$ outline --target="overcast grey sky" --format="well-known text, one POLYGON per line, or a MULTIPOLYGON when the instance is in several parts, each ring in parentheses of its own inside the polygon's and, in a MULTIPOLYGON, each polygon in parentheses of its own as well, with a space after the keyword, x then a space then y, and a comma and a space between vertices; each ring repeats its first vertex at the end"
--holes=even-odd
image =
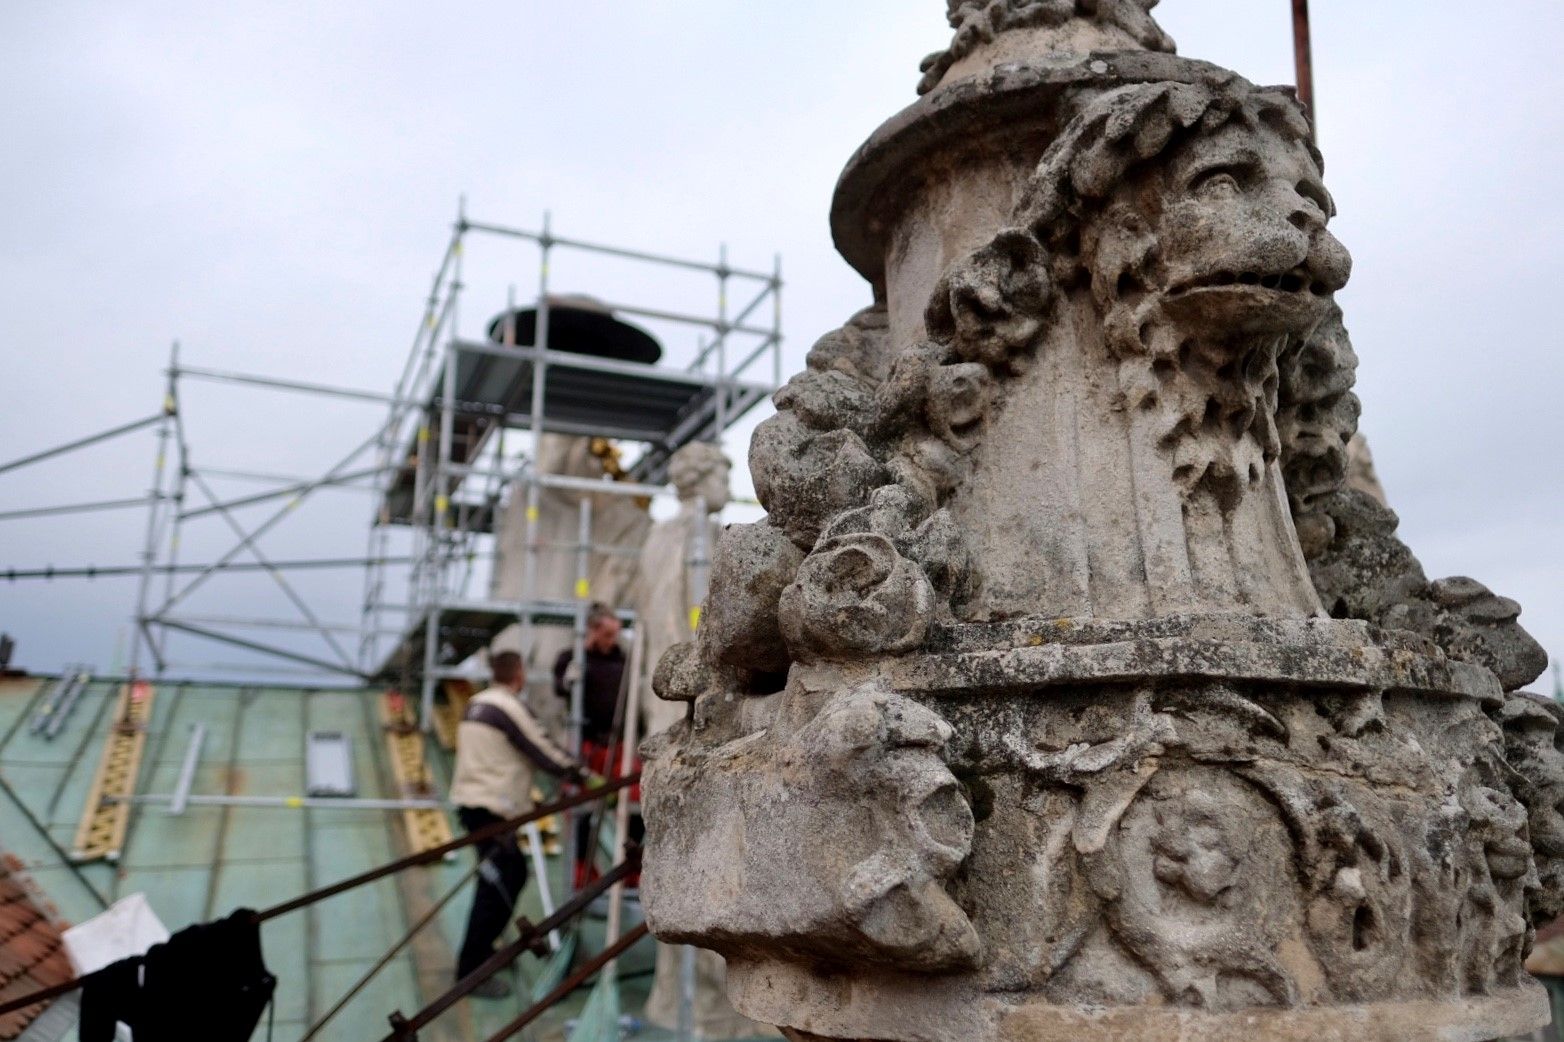
MULTIPOLYGON (((185 362, 389 390, 403 360, 460 192, 476 218, 535 227, 548 209, 560 234, 707 258, 725 241, 735 264, 764 267, 780 252, 786 271, 787 370, 797 369, 811 341, 868 301, 867 288, 832 252, 825 214, 843 162, 875 125, 912 100, 919 58, 948 39, 940 0, 666 0, 429 4, 404 1, 195 3, 55 2, 0 5, 0 350, 0 460, 154 411, 170 340, 182 341, 185 362)), ((1433 575, 1470 574, 1525 604, 1524 621, 1550 649, 1564 651, 1564 521, 1558 273, 1564 265, 1563 4, 1548 0, 1479 5, 1453 0, 1319 0, 1313 5, 1322 148, 1356 273, 1342 300, 1360 357, 1364 423, 1406 538, 1433 575)), ((185 404, 197 464, 317 473, 367 435, 378 411, 192 383, 185 404)), ((133 581, 0 583, 0 628, 19 637, 21 663, 43 670, 81 659, 111 668, 135 597, 133 581)), ((1167 0, 1157 14, 1187 55, 1224 63, 1260 83, 1292 82, 1287 0, 1167 0)), ((141 494, 149 484, 153 439, 145 432, 60 462, 0 476, 0 509, 141 494)), ((0 568, 133 561, 144 518, 123 512, 44 522, 0 522, 0 568)), ((361 493, 328 492, 263 544, 277 558, 361 553, 371 503, 361 493)), ((572 261, 554 285, 628 300, 709 306, 710 285, 572 261)), ((468 331, 501 306, 509 281, 531 287, 536 268, 525 250, 472 256, 468 331)), ((211 614, 254 614, 278 598, 259 577, 210 585, 190 606, 211 614)), ((339 572, 300 579, 329 621, 356 619, 361 577, 339 572)), ((209 521, 186 542, 186 560, 222 550, 220 522, 209 521)), ((193 663, 232 657, 209 646, 176 641, 173 657, 193 663)), ((689 336, 669 338, 670 356, 689 357, 689 336)), ((742 460, 749 430, 730 447, 742 460)))

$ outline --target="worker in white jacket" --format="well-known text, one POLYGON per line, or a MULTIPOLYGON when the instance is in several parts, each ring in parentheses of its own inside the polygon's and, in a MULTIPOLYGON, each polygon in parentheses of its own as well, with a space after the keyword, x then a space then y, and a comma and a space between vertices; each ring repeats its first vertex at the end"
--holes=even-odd
MULTIPOLYGON (((589 777, 583 768, 551 740, 520 698, 525 688, 525 673, 519 653, 502 651, 490 660, 494 683, 471 700, 458 727, 456 762, 450 794, 462 826, 470 833, 530 810, 534 770, 541 770, 564 779, 584 783, 589 777)), ((493 954, 494 944, 510 919, 527 877, 527 862, 513 830, 475 846, 479 861, 478 880, 457 967, 458 980, 471 973, 493 954)), ((504 998, 512 990, 503 977, 493 975, 472 993, 480 998, 504 998)))

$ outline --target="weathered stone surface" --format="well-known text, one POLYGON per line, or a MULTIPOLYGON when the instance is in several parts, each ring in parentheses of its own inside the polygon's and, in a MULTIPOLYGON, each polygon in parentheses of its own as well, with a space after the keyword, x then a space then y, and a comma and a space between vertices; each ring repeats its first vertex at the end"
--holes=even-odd
POLYGON ((1291 94, 1179 57, 1135 0, 951 0, 954 46, 926 63, 925 97, 880 130, 849 164, 832 213, 839 249, 874 285, 876 304, 819 342, 751 447, 766 520, 718 584, 701 644, 669 653, 658 683, 693 712, 648 747, 646 911, 655 932, 723 953, 736 1006, 802 1040, 1284 1039, 1489 1040, 1541 1024, 1547 1008, 1522 967, 1537 922, 1564 907, 1564 762, 1557 709, 1510 691, 1537 675, 1539 650, 1516 622, 1519 607, 1469 579, 1428 581, 1381 503, 1350 487, 1356 357, 1334 296, 1351 275, 1306 119, 1291 94), (765 686, 742 668, 774 621, 786 650, 765 658, 765 686))
POLYGON ((715 665, 753 672, 785 674, 790 664, 777 617, 781 594, 794 580, 804 555, 781 530, 767 523, 728 526, 718 542, 701 639, 703 649, 710 649, 715 665))

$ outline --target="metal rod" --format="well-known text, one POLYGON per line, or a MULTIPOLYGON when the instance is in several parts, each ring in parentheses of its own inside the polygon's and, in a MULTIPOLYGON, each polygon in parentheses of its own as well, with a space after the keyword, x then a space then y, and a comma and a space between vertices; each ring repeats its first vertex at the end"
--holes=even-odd
POLYGON ((343 663, 353 673, 357 672, 354 663, 330 631, 323 627, 315 613, 298 593, 282 572, 272 568, 269 560, 254 543, 254 538, 233 516, 231 510, 219 501, 204 479, 196 477, 195 482, 202 492, 211 502, 232 530, 247 546, 248 551, 268 572, 282 591, 308 623, 318 632, 343 663))
POLYGON ((518 940, 500 948, 471 973, 412 1017, 402 1021, 402 1028, 385 1042, 400 1037, 405 1038, 430 1023, 493 974, 511 963, 547 933, 572 919, 615 883, 635 870, 639 864, 639 856, 632 856, 606 873, 589 887, 583 889, 553 915, 524 931, 518 940))
POLYGON ((773 312, 772 327, 773 351, 773 371, 772 386, 779 389, 782 384, 782 291, 783 287, 781 254, 777 253, 774 257, 772 289, 773 312))
POLYGON ((329 482, 317 483, 311 480, 302 480, 291 485, 261 493, 226 501, 218 501, 213 495, 211 505, 182 512, 176 516, 182 521, 204 516, 221 511, 234 509, 296 494, 311 487, 341 487, 361 478, 379 475, 383 471, 379 465, 345 474, 329 482))
MULTIPOLYGON (((33 579, 98 578, 114 578, 140 575, 144 569, 142 565, 100 566, 89 565, 58 568, 51 566, 27 569, 0 569, 0 578, 12 581, 33 579)), ((231 572, 355 568, 365 566, 369 558, 328 558, 279 561, 272 561, 269 566, 244 563, 224 563, 217 566, 231 572)), ((151 568, 152 574, 201 574, 214 570, 213 564, 176 564, 172 565, 158 565, 151 568)), ((373 563, 395 565, 405 565, 415 563, 412 557, 380 558, 373 563)), ((159 613, 152 618, 162 618, 159 613)))
MULTIPOLYGON (((622 375, 643 378, 652 372, 664 381, 699 388, 709 387, 713 383, 708 378, 678 370, 663 369, 642 363, 617 361, 589 356, 520 345, 511 346, 488 341, 456 340, 455 347, 464 352, 544 362, 549 365, 583 371, 622 375)), ((762 337, 771 337, 770 331, 759 331, 762 337)))
POLYGON ((589 960, 571 974, 546 996, 488 1038, 485 1042, 500 1042, 513 1037, 545 1012, 568 996, 601 969, 611 963, 649 934, 649 927, 643 921, 617 941, 589 960))
POLYGON ((59 736, 66 722, 87 689, 92 675, 84 669, 74 677, 74 683, 61 693, 53 705, 49 716, 42 728, 44 736, 51 741, 59 736))
POLYGON ((167 417, 165 413, 155 415, 117 427, 47 450, 14 460, 0 465, 0 473, 4 473, 21 467, 83 448, 159 423, 167 417))
POLYGON ((721 320, 683 313, 619 303, 605 302, 604 306, 617 314, 710 328, 720 333, 739 333, 765 337, 770 331, 763 328, 737 324, 726 323, 721 320))
POLYGON ((401 399, 379 392, 237 372, 195 367, 183 367, 176 370, 178 375, 216 382, 224 382, 369 402, 377 404, 399 404, 401 399))
MULTIPOLYGON (((449 805, 437 800, 408 800, 295 796, 271 796, 191 794, 185 793, 184 806, 197 806, 327 810, 335 809, 364 811, 445 810, 449 805)), ((176 792, 171 794, 153 794, 105 797, 104 802, 157 805, 168 804, 171 813, 181 813, 175 809, 180 793, 176 792)))
POLYGON ((378 437, 378 432, 340 459, 324 476, 302 489, 297 497, 271 516, 236 546, 226 553, 206 571, 199 574, 158 608, 156 614, 162 614, 203 584, 212 573, 228 565, 251 544, 281 521, 307 497, 320 483, 336 479, 363 452, 374 444, 378 437))
MULTIPOLYGON (((207 625, 300 631, 314 631, 318 629, 328 629, 335 633, 356 634, 361 632, 362 628, 359 624, 339 623, 322 624, 319 628, 310 623, 284 619, 256 618, 235 616, 189 615, 167 617, 175 621, 207 625)), ((382 629, 381 634, 400 634, 404 631, 399 629, 382 629)))
MULTIPOLYGON (((443 844, 402 858, 255 913, 256 923, 264 923, 350 890, 411 868, 438 860, 455 851, 488 840, 583 803, 591 802, 640 782, 638 774, 610 782, 554 803, 537 807, 525 815, 495 823, 443 844)), ((0 1000, 0 1017, 35 1004, 69 993, 81 987, 92 974, 10 999, 0 1000)), ((68 867, 72 865, 42 826, 0 776, 0 791, 5 792, 58 852, 68 867)), ((563 921, 575 915, 600 892, 594 887, 555 915, 563 921)), ((640 862, 638 856, 606 874, 597 883, 605 890, 640 862)), ((84 884, 106 908, 108 903, 83 879, 84 884)), ((545 923, 533 929, 535 934, 543 934, 548 928, 545 923)), ((442 1009, 454 1003, 461 995, 453 995, 442 1009)))
POLYGON ((1308 116, 1312 135, 1317 137, 1317 121, 1314 100, 1314 86, 1311 31, 1308 0, 1292 0, 1295 57, 1298 97, 1308 116))
POLYGON ((168 800, 169 813, 176 816, 183 814, 191 799, 191 792, 207 733, 206 724, 196 723, 191 726, 191 734, 173 794, 168 800))
MULTIPOLYGON (((543 232, 539 233, 482 222, 469 222, 465 225, 469 230, 490 234, 527 239, 532 241, 615 256, 627 259, 645 261, 705 272, 715 272, 716 268, 709 262, 685 259, 553 236, 546 221, 543 232)), ((747 279, 766 280, 770 278, 768 274, 740 269, 731 269, 729 274, 747 279)))
POLYGON ((144 643, 161 670, 164 660, 161 649, 156 645, 146 624, 148 600, 155 561, 162 487, 169 441, 172 434, 170 419, 177 409, 173 371, 177 365, 178 347, 177 342, 171 346, 170 369, 159 425, 152 485, 147 500, 148 515, 141 559, 142 569, 139 581, 133 624, 130 673, 136 676, 139 672, 141 650, 144 643))
POLYGON ((470 869, 430 908, 415 922, 411 924, 401 938, 379 957, 376 961, 327 1012, 308 1028, 299 1042, 310 1042, 383 969, 454 899, 477 873, 482 862, 478 862, 470 869))
POLYGON ((162 627, 220 642, 315 667, 327 672, 356 677, 367 682, 372 678, 354 667, 340 665, 288 650, 241 638, 159 616, 148 619, 162 627))
MULTIPOLYGON (((772 285, 767 284, 754 299, 734 316, 732 323, 743 323, 767 298, 773 291, 772 285)), ((695 372, 701 369, 710 353, 715 347, 718 339, 714 339, 711 343, 702 348, 694 361, 687 367, 687 371, 695 372)))
POLYGON ((133 498, 87 502, 0 512, 0 520, 12 520, 137 507, 145 507, 149 501, 147 495, 133 498))
MULTIPOLYGON (((535 471, 543 457, 543 418, 549 361, 551 310, 549 295, 551 249, 551 216, 546 211, 543 217, 543 233, 540 238, 539 289, 535 325, 533 365, 530 400, 529 435, 531 464, 535 471)), ((522 579, 522 600, 529 602, 536 598, 540 531, 541 487, 536 480, 527 480, 524 520, 525 569, 522 579)), ((521 641, 524 656, 530 666, 535 639, 535 627, 530 616, 522 618, 521 641)), ((512 351, 521 350, 512 344, 505 349, 512 351)), ((579 755, 579 747, 572 747, 572 755, 579 755)), ((566 824, 573 828, 573 816, 566 824)))
POLYGON ((720 265, 718 276, 718 336, 716 342, 717 364, 717 381, 715 390, 716 406, 716 433, 719 439, 726 426, 729 372, 727 364, 727 336, 730 325, 728 321, 728 284, 726 244, 722 244, 719 251, 720 265))

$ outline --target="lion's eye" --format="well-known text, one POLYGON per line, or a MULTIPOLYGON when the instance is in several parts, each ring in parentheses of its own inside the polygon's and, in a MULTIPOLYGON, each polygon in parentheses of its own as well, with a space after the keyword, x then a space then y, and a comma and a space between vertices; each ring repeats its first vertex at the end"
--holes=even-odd
POLYGON ((1237 195, 1241 189, 1236 177, 1227 169, 1218 169, 1206 172, 1198 177, 1191 187, 1194 192, 1207 198, 1223 198, 1237 195))

